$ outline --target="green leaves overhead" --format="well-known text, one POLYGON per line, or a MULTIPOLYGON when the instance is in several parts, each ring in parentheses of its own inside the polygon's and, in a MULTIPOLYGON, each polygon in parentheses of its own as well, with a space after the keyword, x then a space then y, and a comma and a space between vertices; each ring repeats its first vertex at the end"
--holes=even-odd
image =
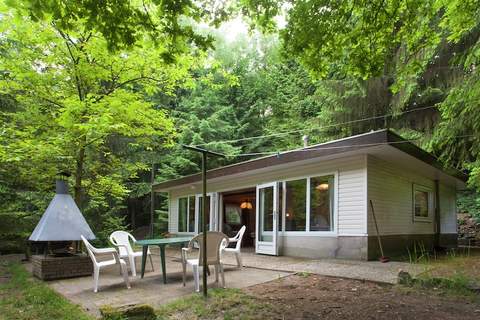
POLYGON ((348 74, 357 77, 367 78, 384 74, 389 71, 388 66, 393 60, 397 60, 403 64, 408 63, 411 57, 415 56, 424 48, 437 45, 440 39, 433 30, 437 10, 433 1, 394 0, 390 1, 340 1, 302 0, 296 1, 288 16, 288 24, 282 35, 285 41, 287 52, 298 56, 314 73, 323 77, 332 74, 348 74))
POLYGON ((166 60, 172 61, 178 53, 185 52, 192 45, 205 49, 211 47, 211 37, 203 36, 194 31, 189 20, 197 21, 204 20, 210 23, 217 23, 226 18, 228 8, 213 1, 144 0, 140 1, 110 0, 103 1, 91 0, 78 1, 74 0, 50 0, 44 1, 30 0, 19 3, 15 1, 9 1, 10 6, 24 9, 31 16, 34 21, 41 21, 52 22, 59 29, 67 33, 77 29, 79 24, 83 25, 81 31, 99 33, 107 42, 108 48, 112 51, 130 47, 143 40, 145 36, 168 49, 160 54, 166 60))
POLYGON ((174 125, 163 105, 151 103, 152 95, 172 96, 179 87, 192 87, 191 70, 201 59, 201 55, 175 54, 175 64, 168 63, 159 57, 170 50, 165 46, 151 41, 144 35, 136 39, 135 45, 112 51, 108 41, 95 29, 89 29, 87 23, 73 19, 61 27, 54 21, 35 20, 23 15, 21 10, 9 9, 1 4, 4 13, 0 27, 0 48, 2 55, 0 62, 0 102, 12 105, 0 111, 1 126, 0 131, 0 170, 2 174, 14 175, 18 178, 11 181, 11 189, 19 188, 40 191, 51 190, 54 179, 60 170, 72 173, 71 183, 76 201, 89 219, 100 229, 103 221, 117 221, 120 207, 130 191, 127 187, 127 182, 138 178, 140 173, 150 169, 151 161, 148 155, 172 146, 175 135, 174 125))

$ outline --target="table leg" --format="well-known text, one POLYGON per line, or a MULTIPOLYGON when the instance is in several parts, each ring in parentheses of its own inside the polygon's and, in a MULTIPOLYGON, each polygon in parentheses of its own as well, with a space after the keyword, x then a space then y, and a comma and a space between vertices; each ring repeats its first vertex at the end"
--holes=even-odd
POLYGON ((165 285, 167 282, 166 275, 166 271, 165 246, 161 245, 158 247, 160 247, 161 265, 162 268, 163 282, 165 285))
POLYGON ((141 278, 145 277, 144 276, 145 266, 147 257, 148 249, 148 245, 144 245, 142 248, 142 255, 141 272, 141 278))

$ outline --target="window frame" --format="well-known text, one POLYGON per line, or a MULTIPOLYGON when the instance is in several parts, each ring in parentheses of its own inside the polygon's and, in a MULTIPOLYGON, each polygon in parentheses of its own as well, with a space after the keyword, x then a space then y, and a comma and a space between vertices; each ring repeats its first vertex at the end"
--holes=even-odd
MULTIPOLYGON (((207 231, 214 231, 214 219, 215 214, 214 211, 215 201, 214 192, 209 192, 205 194, 207 195, 205 196, 210 197, 210 215, 208 223, 209 225, 209 230, 207 231)), ((200 211, 200 198, 203 198, 203 194, 195 194, 195 229, 194 234, 198 234, 199 233, 200 211)))
POLYGON ((282 210, 281 214, 282 224, 282 229, 278 232, 285 236, 327 236, 329 237, 338 235, 338 171, 334 171, 332 172, 326 172, 311 174, 306 176, 294 177, 282 180, 280 180, 282 196, 282 210), (311 178, 321 177, 325 177, 328 176, 333 176, 333 210, 331 216, 331 222, 333 226, 332 230, 328 231, 310 231, 311 195, 310 187, 311 183, 311 178), (306 179, 306 231, 286 231, 286 182, 289 181, 301 180, 302 179, 306 179))
MULTIPOLYGON (((190 212, 190 199, 193 198, 195 199, 195 209, 197 204, 196 205, 197 200, 194 194, 190 194, 190 195, 181 196, 177 198, 177 228, 176 233, 182 235, 191 235, 195 234, 195 231, 192 232, 188 231, 190 228, 190 218, 189 220, 190 212), (180 209, 180 200, 186 198, 187 200, 187 212, 186 221, 187 231, 179 231, 179 227, 180 209)), ((194 222, 196 226, 196 208, 193 213, 194 215, 194 222)))
POLYGON ((297 178, 285 180, 281 181, 282 203, 281 213, 285 218, 285 224, 282 218, 282 229, 283 230, 279 230, 280 232, 284 231, 289 234, 293 232, 305 233, 309 231, 309 218, 310 212, 309 208, 310 200, 309 198, 310 194, 308 190, 310 183, 310 177, 300 177, 302 178, 297 178), (300 231, 286 230, 286 208, 287 200, 286 193, 287 195, 287 190, 286 186, 288 182, 295 181, 305 180, 306 185, 305 196, 305 231, 300 231))
POLYGON ((414 183, 412 185, 412 214, 413 222, 425 222, 430 223, 433 221, 433 217, 435 209, 435 196, 432 188, 422 185, 414 183), (427 209, 428 215, 429 216, 425 217, 416 216, 415 213, 416 202, 415 201, 415 194, 417 191, 422 192, 427 192, 428 198, 428 207, 427 209))

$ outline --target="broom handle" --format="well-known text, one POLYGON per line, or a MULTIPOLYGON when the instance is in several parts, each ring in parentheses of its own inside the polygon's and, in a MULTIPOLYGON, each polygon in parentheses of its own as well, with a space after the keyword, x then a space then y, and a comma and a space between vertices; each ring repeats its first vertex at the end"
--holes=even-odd
POLYGON ((382 244, 380 236, 377 222, 372 200, 370 200, 370 204, 372 211, 372 213, 375 225, 377 236, 378 241, 381 253, 382 258, 384 255, 382 244))

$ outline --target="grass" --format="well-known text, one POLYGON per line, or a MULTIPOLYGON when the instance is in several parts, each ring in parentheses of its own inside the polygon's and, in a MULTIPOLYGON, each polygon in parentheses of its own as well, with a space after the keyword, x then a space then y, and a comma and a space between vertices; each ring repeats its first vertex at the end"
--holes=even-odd
POLYGON ((157 311, 158 319, 216 319, 218 318, 227 320, 230 319, 262 319, 269 318, 273 311, 271 305, 264 303, 259 303, 254 297, 250 296, 238 289, 213 289, 209 291, 209 296, 206 301, 201 294, 195 294, 177 300, 162 307, 157 311))
POLYGON ((468 277, 464 275, 459 274, 449 277, 434 277, 426 275, 421 276, 415 281, 414 286, 422 289, 433 290, 437 290, 443 293, 454 296, 462 296, 474 298, 478 298, 478 295, 473 292, 471 288, 472 280, 468 277))
POLYGON ((479 296, 472 289, 480 286, 480 253, 468 250, 451 250, 441 254, 427 252, 422 246, 415 246, 409 253, 409 259, 411 263, 415 263, 425 266, 425 271, 419 275, 412 284, 415 287, 425 289, 438 291, 446 294, 460 296, 469 296, 478 300, 479 296))
POLYGON ((0 283, 0 319, 37 320, 63 319, 66 320, 92 320, 94 318, 84 313, 80 307, 71 303, 66 299, 55 292, 42 282, 32 278, 22 265, 18 263, 9 263, 0 265, 0 276, 8 276, 5 282, 0 283))
POLYGON ((311 274, 312 273, 306 272, 300 272, 296 273, 298 276, 305 278, 309 277, 311 274))

